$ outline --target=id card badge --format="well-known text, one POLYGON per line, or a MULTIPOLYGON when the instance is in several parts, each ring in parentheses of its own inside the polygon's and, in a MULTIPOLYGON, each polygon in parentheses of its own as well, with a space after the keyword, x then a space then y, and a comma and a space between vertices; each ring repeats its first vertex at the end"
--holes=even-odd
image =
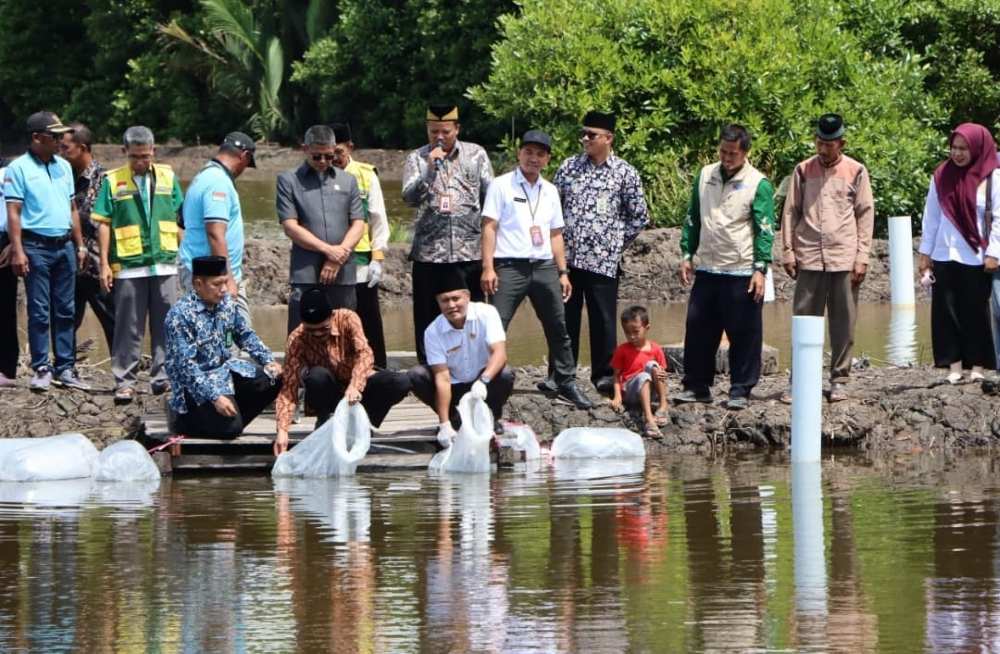
POLYGON ((539 247, 543 246, 544 242, 541 228, 536 225, 532 225, 529 231, 531 239, 531 242, 534 247, 539 247))
POLYGON ((438 208, 440 213, 451 213, 452 209, 452 199, 451 194, 444 194, 439 197, 439 204, 438 208))

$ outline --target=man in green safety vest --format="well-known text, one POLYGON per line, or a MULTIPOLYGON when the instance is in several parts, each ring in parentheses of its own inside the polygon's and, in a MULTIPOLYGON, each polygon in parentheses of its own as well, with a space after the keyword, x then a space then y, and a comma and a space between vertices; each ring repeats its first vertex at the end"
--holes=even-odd
POLYGON ((357 312, 361 320, 365 336, 373 352, 375 368, 382 369, 387 368, 387 355, 378 295, 379 284, 383 276, 384 252, 388 242, 390 231, 383 195, 375 166, 357 161, 352 157, 354 148, 350 126, 344 122, 331 125, 335 136, 334 165, 353 175, 358 183, 367 225, 361 239, 355 247, 353 256, 356 264, 356 290, 357 312))
POLYGON ((152 394, 161 394, 167 390, 169 384, 164 366, 165 354, 164 322, 168 311, 177 298, 176 259, 179 246, 178 216, 183 200, 180 185, 172 169, 165 164, 154 164, 155 144, 153 132, 144 126, 132 126, 125 131, 123 148, 129 163, 106 174, 90 217, 98 223, 101 266, 101 283, 104 290, 114 292, 115 328, 112 350, 112 370, 116 383, 115 402, 130 403, 134 397, 137 370, 148 316, 151 339, 152 366, 150 373, 152 394))

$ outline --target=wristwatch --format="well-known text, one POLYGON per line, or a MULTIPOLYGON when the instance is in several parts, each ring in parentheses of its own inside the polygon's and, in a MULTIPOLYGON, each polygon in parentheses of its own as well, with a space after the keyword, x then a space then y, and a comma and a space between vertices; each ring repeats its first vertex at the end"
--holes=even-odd
POLYGON ((754 272, 760 272, 766 275, 768 270, 768 266, 767 262, 754 262, 753 267, 754 272))
POLYGON ((480 376, 479 380, 486 385, 490 384, 491 378, 487 375, 484 374, 480 376))
POLYGON ((558 273, 559 276, 564 276, 569 274, 569 270, 567 269, 563 269, 565 270, 559 270, 558 273))

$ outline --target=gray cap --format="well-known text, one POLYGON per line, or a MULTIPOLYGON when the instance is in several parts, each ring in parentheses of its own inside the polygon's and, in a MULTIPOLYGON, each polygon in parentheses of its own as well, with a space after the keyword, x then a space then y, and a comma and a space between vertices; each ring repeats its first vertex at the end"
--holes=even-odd
POLYGON ((545 132, 538 130, 529 130, 522 135, 521 144, 522 147, 527 144, 535 144, 544 147, 546 151, 551 152, 551 138, 545 132))

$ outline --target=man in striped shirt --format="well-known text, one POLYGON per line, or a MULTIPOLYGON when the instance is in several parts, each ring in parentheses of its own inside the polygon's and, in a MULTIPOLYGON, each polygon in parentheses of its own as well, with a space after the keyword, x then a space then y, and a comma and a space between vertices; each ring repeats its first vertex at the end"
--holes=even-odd
POLYGON ((317 415, 316 428, 324 423, 343 398, 351 404, 361 401, 373 426, 379 426, 392 406, 400 402, 410 391, 409 375, 389 370, 374 371, 374 358, 357 314, 349 309, 331 310, 326 294, 316 287, 303 293, 300 306, 301 324, 292 331, 287 340, 281 392, 276 400, 277 435, 274 446, 275 456, 287 450, 289 428, 297 402, 299 386, 305 387, 305 406, 317 415))

